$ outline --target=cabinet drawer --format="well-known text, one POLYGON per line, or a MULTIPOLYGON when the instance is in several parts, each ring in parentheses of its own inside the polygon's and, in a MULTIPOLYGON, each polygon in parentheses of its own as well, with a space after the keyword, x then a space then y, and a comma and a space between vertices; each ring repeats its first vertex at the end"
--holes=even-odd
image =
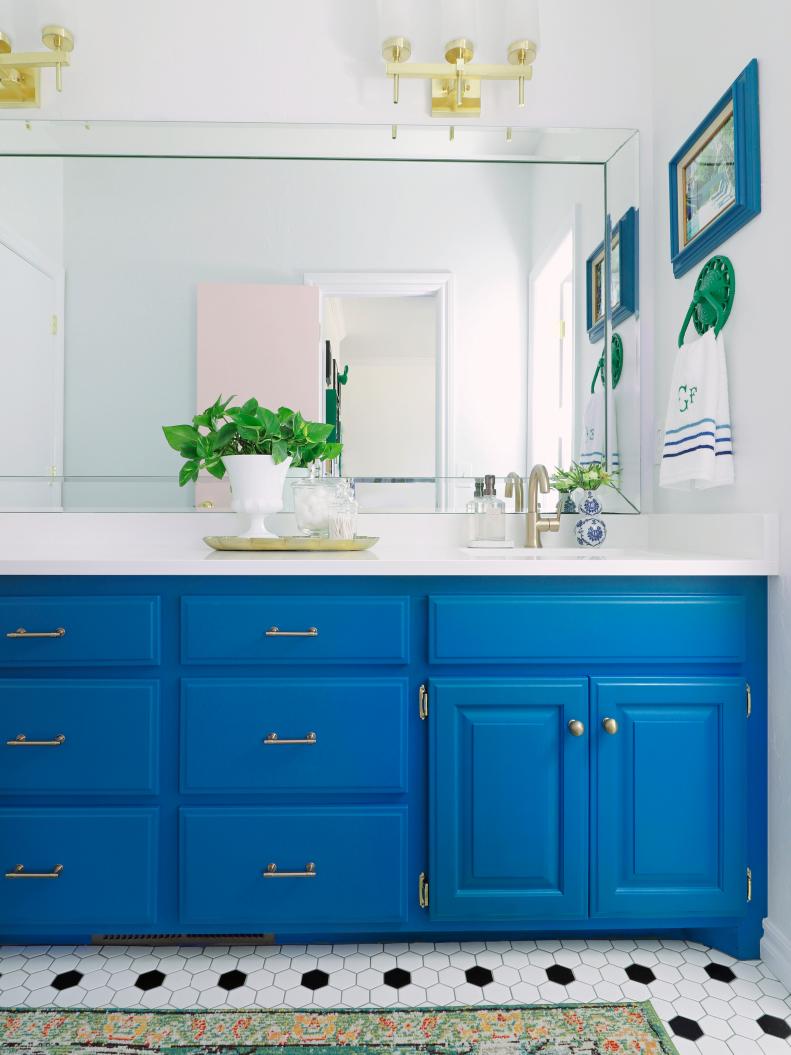
POLYGON ((7 794, 35 794, 48 792, 151 794, 157 792, 159 715, 158 683, 153 681, 11 679, 0 681, 0 792, 7 794))
POLYGON ((430 635, 430 662, 455 664, 544 662, 602 663, 623 660, 661 662, 740 663, 744 660, 746 643, 745 601, 741 596, 692 595, 683 597, 658 594, 609 597, 570 594, 561 596, 433 596, 429 603, 430 635))
POLYGON ((254 925, 258 930, 286 926, 301 928, 322 924, 334 930, 347 923, 401 923, 406 917, 406 808, 382 807, 273 808, 185 808, 180 811, 180 905, 182 922, 193 924, 254 925), (264 877, 270 864, 277 866, 275 874, 264 877), (308 873, 289 877, 288 872, 308 873))
POLYGON ((405 679, 241 679, 187 679, 182 686, 181 731, 181 785, 184 792, 293 791, 374 792, 397 793, 406 791, 407 751, 407 685, 405 679))
POLYGON ((182 661, 189 664, 272 664, 351 663, 403 664, 408 661, 408 597, 369 598, 365 597, 334 598, 316 597, 193 597, 182 598, 182 661))
POLYGON ((0 666, 47 666, 154 665, 159 663, 159 599, 153 597, 5 597, 0 599, 0 666))
POLYGON ((14 925, 77 924, 103 930, 125 925, 151 923, 155 915, 157 811, 153 809, 56 809, 10 808, 0 810, 0 828, 2 832, 2 896, 0 900, 0 922, 14 925), (57 874, 57 878, 19 878, 16 874, 20 864, 24 873, 57 874))

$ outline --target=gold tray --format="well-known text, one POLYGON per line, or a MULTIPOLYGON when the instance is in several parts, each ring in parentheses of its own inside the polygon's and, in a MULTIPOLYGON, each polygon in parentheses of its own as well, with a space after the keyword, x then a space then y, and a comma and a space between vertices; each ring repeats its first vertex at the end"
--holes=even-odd
POLYGON ((206 536, 203 541, 214 550, 225 551, 261 551, 354 552, 370 549, 378 541, 378 537, 358 536, 353 539, 335 539, 300 536, 292 536, 272 538, 252 538, 236 536, 206 536))

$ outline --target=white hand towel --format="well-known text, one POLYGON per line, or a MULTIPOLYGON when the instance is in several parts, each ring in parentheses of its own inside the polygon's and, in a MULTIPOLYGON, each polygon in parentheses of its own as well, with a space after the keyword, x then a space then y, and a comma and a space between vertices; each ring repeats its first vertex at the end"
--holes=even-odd
POLYGON ((724 341, 722 333, 716 338, 712 328, 694 341, 682 346, 678 351, 671 384, 666 416, 665 437, 659 482, 661 487, 681 489, 702 489, 731 484, 734 479, 734 464, 724 341))
POLYGON ((612 391, 608 388, 606 392, 603 383, 598 383, 590 397, 586 406, 583 419, 583 428, 579 464, 584 466, 594 463, 607 463, 609 471, 617 475, 620 471, 620 455, 618 443, 616 411, 612 391))

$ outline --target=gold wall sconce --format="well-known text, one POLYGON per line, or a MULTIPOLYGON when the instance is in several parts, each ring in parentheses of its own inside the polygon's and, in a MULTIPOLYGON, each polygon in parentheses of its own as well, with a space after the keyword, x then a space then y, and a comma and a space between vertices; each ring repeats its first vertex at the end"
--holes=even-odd
POLYGON ((507 64, 473 64, 474 44, 467 38, 459 38, 448 43, 445 49, 445 63, 410 63, 411 45, 407 37, 395 36, 384 41, 381 54, 386 64, 386 75, 393 78, 393 104, 399 103, 401 78, 427 80, 431 81, 432 116, 479 116, 481 112, 481 83, 485 80, 516 81, 518 86, 518 106, 525 106, 525 83, 532 78, 532 66, 537 54, 537 45, 528 39, 515 40, 507 49, 507 64))
POLYGON ((62 67, 70 65, 70 55, 74 47, 74 35, 64 26, 48 25, 42 29, 42 42, 48 50, 39 52, 14 52, 11 38, 0 30, 0 108, 40 107, 40 72, 42 68, 54 68, 57 91, 62 91, 62 67))

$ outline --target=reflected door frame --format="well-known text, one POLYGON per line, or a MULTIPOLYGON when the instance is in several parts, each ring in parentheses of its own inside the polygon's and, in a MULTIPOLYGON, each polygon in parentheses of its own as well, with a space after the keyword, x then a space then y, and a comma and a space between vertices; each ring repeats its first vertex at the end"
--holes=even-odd
POLYGON ((49 473, 51 480, 48 486, 56 488, 57 498, 47 504, 48 511, 62 509, 62 498, 64 467, 65 390, 65 270, 62 264, 57 263, 39 250, 37 246, 23 238, 7 227, 0 225, 0 244, 52 281, 53 291, 52 367, 53 373, 53 405, 50 410, 53 429, 52 458, 49 473))
POLYGON ((320 326, 324 323, 325 298, 342 296, 351 297, 386 297, 435 296, 437 305, 436 410, 435 470, 437 511, 449 509, 448 479, 453 461, 453 397, 451 348, 453 339, 453 275, 449 272, 305 272, 304 283, 319 287, 319 304, 320 326))

